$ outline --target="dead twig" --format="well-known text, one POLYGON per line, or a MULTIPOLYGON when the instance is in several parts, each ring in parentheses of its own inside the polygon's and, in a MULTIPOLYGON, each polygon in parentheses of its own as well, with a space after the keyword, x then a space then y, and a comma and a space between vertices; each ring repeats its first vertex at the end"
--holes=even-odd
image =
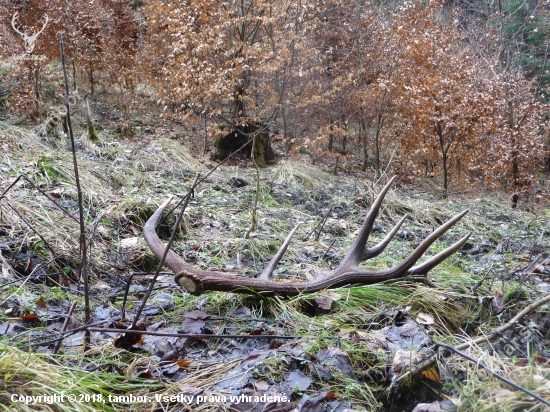
MULTIPOLYGON (((74 301, 71 305, 69 309, 68 313, 61 330, 62 333, 65 332, 69 324, 71 316, 74 311, 76 307, 76 301, 74 301)), ((56 343, 53 350, 53 354, 57 354, 59 350, 61 345, 62 339, 61 339, 56 342, 56 343)))
MULTIPOLYGON (((539 307, 549 302, 550 302, 550 294, 534 302, 519 312, 509 321, 505 324, 495 329, 488 334, 479 337, 454 347, 457 350, 463 350, 473 345, 477 345, 494 340, 504 332, 513 327, 524 317, 539 307)), ((435 354, 434 354, 420 364, 413 370, 407 372, 400 376, 396 381, 396 383, 402 382, 432 367, 436 361, 435 354)))
POLYGON ((305 237, 304 241, 306 241, 310 238, 312 234, 314 234, 317 230, 319 227, 319 231, 315 239, 315 240, 319 240, 320 234, 329 216, 333 209, 333 207, 330 207, 330 208, 321 220, 309 234, 305 237))
POLYGON ((112 322, 113 319, 107 319, 100 321, 86 325, 73 329, 64 332, 63 336, 58 337, 49 341, 35 342, 34 341, 42 339, 44 337, 37 337, 31 340, 31 343, 27 343, 26 345, 35 346, 41 346, 53 344, 70 336, 80 331, 85 330, 91 327, 97 326, 108 322, 112 322))
POLYGON ((488 372, 496 378, 506 383, 514 388, 527 394, 531 396, 540 402, 550 407, 550 402, 541 397, 525 388, 493 371, 479 360, 472 357, 457 349, 457 348, 450 345, 440 343, 436 345, 437 348, 441 347, 449 350, 453 352, 475 364, 488 372))
MULTIPOLYGON (((153 272, 135 272, 131 274, 130 274, 126 280, 126 284, 123 296, 123 301, 121 307, 121 319, 125 319, 125 306, 126 304, 129 291, 134 276, 140 276, 155 275, 155 273, 153 272)), ((169 272, 159 272, 159 274, 172 274, 169 272)))
MULTIPOLYGON (((75 142, 71 123, 69 99, 69 85, 65 61, 64 48, 63 33, 60 33, 60 51, 63 75, 64 75, 65 91, 66 120, 70 139, 74 173, 77 192, 77 196, 79 215, 79 239, 81 263, 80 267, 79 280, 83 279, 84 297, 84 301, 85 323, 87 324, 91 321, 90 309, 88 271, 87 253, 86 230, 84 219, 83 194, 80 182, 75 142)), ((90 332, 86 331, 84 342, 84 351, 88 351, 90 344, 90 332)))

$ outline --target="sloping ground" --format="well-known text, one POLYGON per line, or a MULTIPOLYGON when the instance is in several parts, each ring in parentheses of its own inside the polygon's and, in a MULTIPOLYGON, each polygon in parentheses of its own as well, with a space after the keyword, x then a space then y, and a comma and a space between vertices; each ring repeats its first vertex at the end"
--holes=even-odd
MULTIPOLYGON (((375 244, 407 212, 410 218, 384 254, 364 265, 373 269, 396 265, 438 225, 463 209, 471 209, 467 216, 431 248, 428 256, 444 249, 469 231, 474 233, 461 252, 446 260, 429 275, 437 289, 406 279, 362 287, 345 288, 289 299, 219 293, 191 296, 175 285, 169 273, 160 277, 145 311, 147 331, 171 333, 246 335, 256 338, 189 338, 148 335, 130 349, 113 346, 117 333, 93 332, 91 350, 83 354, 81 330, 63 340, 62 355, 52 356, 52 344, 41 343, 58 337, 71 302, 78 303, 68 329, 81 327, 84 318, 79 280, 77 204, 71 155, 66 149, 50 150, 27 130, 4 124, 0 130, 0 191, 9 189, 0 201, 0 242, 2 270, 0 333, 2 344, 0 398, 6 410, 205 410, 278 411, 412 410, 418 402, 447 401, 432 407, 466 410, 515 410, 516 406, 541 410, 540 404, 458 357, 441 358, 437 366, 397 384, 397 379, 429 355, 433 341, 459 345, 504 323, 526 305, 548 293, 550 212, 541 206, 535 213, 505 208, 505 202, 488 195, 442 201, 425 194, 393 188, 388 194, 370 241, 375 244), (55 395, 66 396, 49 404, 44 397, 31 406, 22 396, 55 395), (256 337, 272 334, 280 338, 261 339, 256 337)), ((262 171, 258 212, 259 228, 245 241, 255 189, 255 170, 222 166, 196 189, 173 248, 196 266, 251 276, 258 275, 295 224, 302 223, 275 275, 281 281, 310 279, 336 266, 346 252, 381 184, 332 176, 304 164, 287 160, 262 171), (248 185, 236 184, 237 177, 248 185)), ((197 161, 179 141, 163 137, 140 144, 114 141, 78 151, 78 157, 90 246, 92 321, 107 327, 128 327, 144 293, 151 275, 134 276, 126 305, 126 318, 121 319, 125 285, 132 273, 153 271, 156 264, 142 238, 142 224, 170 193, 182 198, 198 171, 204 176, 212 168, 211 161, 197 161)), ((548 306, 544 306, 491 344, 472 345, 468 352, 497 372, 550 400, 548 306)), ((174 220, 171 216, 158 230, 166 239, 174 220)))

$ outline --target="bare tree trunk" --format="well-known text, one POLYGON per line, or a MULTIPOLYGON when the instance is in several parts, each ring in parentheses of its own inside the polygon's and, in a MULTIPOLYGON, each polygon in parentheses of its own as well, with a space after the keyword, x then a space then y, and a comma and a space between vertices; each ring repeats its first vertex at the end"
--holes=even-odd
POLYGON ((83 108, 84 114, 86 121, 86 128, 87 140, 94 143, 99 141, 99 136, 94 126, 90 109, 89 105, 88 96, 85 94, 83 102, 83 108))
POLYGON ((207 148, 207 135, 208 137, 207 130, 207 119, 206 112, 205 110, 204 117, 204 135, 203 148, 203 152, 202 154, 203 158, 206 154, 207 148))

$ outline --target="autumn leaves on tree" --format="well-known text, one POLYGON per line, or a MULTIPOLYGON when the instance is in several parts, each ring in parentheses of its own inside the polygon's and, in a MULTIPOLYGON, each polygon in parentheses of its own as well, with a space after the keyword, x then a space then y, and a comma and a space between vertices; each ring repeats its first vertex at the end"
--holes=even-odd
POLYGON ((13 87, 7 104, 29 118, 41 119, 45 104, 59 99, 59 74, 55 67, 59 58, 57 33, 64 31, 73 88, 90 95, 106 92, 125 110, 126 125, 119 130, 131 136, 131 120, 136 102, 136 89, 145 85, 152 90, 164 116, 179 118, 204 133, 204 148, 223 156, 233 140, 247 141, 256 135, 255 158, 261 166, 270 157, 270 140, 282 140, 284 151, 306 153, 315 161, 323 159, 339 166, 346 163, 379 174, 388 169, 409 180, 424 176, 437 178, 445 194, 472 184, 500 185, 515 193, 535 182, 548 163, 549 81, 550 8, 545 2, 508 0, 476 5, 439 0, 386 3, 366 1, 298 1, 246 0, 231 1, 165 0, 131 1, 122 0, 58 1, 16 0, 0 4, 0 55, 3 61, 2 72, 18 87, 13 87), (32 33, 49 19, 30 56, 10 19, 18 12, 18 31, 32 33))

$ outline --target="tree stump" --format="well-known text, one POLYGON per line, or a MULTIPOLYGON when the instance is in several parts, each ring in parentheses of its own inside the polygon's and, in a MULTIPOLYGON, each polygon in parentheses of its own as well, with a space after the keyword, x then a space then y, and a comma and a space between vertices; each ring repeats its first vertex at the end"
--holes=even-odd
MULTIPOLYGON (((275 154, 270 144, 269 131, 266 126, 258 123, 249 123, 232 128, 231 131, 224 136, 217 139, 215 143, 215 149, 214 158, 222 160, 240 148, 246 143, 256 136, 256 140, 254 158, 258 167, 264 167, 275 159, 275 154)), ((252 154, 252 141, 242 151, 246 153, 247 157, 250 158, 252 154)))

